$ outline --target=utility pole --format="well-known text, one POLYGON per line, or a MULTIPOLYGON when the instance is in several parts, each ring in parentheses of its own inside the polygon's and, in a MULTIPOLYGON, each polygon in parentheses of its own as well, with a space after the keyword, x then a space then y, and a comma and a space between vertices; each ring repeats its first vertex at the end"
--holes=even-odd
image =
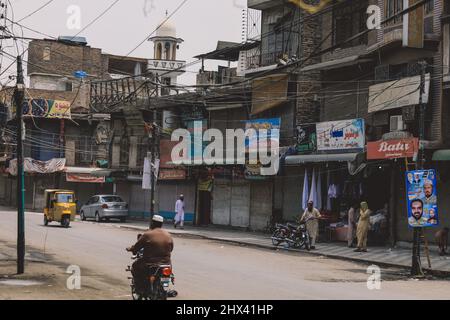
POLYGON ((17 75, 16 88, 14 94, 14 98, 16 106, 17 130, 17 145, 16 149, 17 161, 17 198, 18 214, 17 227, 18 225, 17 234, 17 274, 24 274, 25 250, 25 232, 24 201, 24 175, 23 152, 23 131, 22 108, 24 100, 24 81, 22 65, 22 58, 19 54, 17 58, 17 75))
MULTIPOLYGON (((424 61, 420 61, 421 75, 420 86, 419 109, 420 107, 419 124, 419 153, 417 165, 418 170, 424 170, 425 156, 423 142, 425 138, 425 112, 426 106, 423 102, 423 95, 425 92, 425 75, 427 63, 424 61)), ((421 264, 420 257, 420 243, 422 236, 423 231, 422 227, 414 227, 413 242, 412 262, 411 275, 420 277, 424 276, 421 264)))
MULTIPOLYGON (((159 141, 158 137, 159 133, 156 118, 157 120, 157 110, 155 105, 153 111, 151 135, 151 191, 150 215, 150 226, 152 218, 155 213, 155 193, 156 181, 157 177, 155 177, 156 168, 155 166, 156 159, 160 156, 158 151, 159 147, 159 141)), ((156 87, 155 92, 157 98, 159 95, 158 76, 156 76, 155 83, 156 87)))

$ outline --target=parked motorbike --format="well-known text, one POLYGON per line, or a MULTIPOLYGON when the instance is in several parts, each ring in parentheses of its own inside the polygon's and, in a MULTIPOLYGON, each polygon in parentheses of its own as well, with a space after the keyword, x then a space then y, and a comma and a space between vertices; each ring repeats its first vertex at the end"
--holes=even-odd
MULTIPOLYGON (((133 276, 127 278, 131 280, 131 291, 133 300, 167 300, 168 297, 173 297, 177 295, 176 291, 169 289, 171 283, 174 285, 175 278, 170 265, 154 265, 148 264, 145 279, 147 280, 140 286, 142 290, 138 292, 135 281, 136 281, 133 276)), ((143 250, 140 250, 137 254, 132 256, 132 260, 136 260, 143 257, 143 250)), ((131 265, 126 270, 127 272, 131 272, 131 265)), ((138 240, 139 238, 141 235, 138 235, 138 240)))
POLYGON ((303 247, 309 251, 310 249, 310 240, 309 235, 306 229, 306 222, 299 224, 294 224, 290 223, 284 224, 277 224, 274 232, 271 237, 273 246, 278 246, 284 243, 289 247, 297 248, 299 249, 303 247))

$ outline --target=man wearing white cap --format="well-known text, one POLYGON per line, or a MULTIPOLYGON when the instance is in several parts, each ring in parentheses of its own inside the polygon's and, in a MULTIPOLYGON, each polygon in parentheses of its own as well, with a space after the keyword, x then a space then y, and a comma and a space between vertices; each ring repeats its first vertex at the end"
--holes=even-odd
POLYGON ((173 250, 173 240, 171 236, 167 231, 162 229, 163 221, 163 217, 155 214, 152 218, 150 230, 146 231, 142 236, 138 237, 136 244, 126 250, 135 254, 143 249, 143 257, 134 262, 132 266, 132 272, 133 276, 136 281, 136 288, 138 291, 142 290, 142 284, 145 280, 145 276, 147 271, 147 264, 171 264, 171 253, 173 250))
POLYGON ((176 228, 179 223, 181 229, 184 229, 184 213, 185 215, 184 208, 184 196, 185 195, 181 194, 176 202, 175 206, 175 210, 176 214, 174 220, 174 228, 176 228))

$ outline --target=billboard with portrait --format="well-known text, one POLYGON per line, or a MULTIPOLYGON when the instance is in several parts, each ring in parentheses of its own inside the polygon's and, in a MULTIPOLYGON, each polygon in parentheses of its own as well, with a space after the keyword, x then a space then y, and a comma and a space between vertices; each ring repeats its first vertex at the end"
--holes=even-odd
POLYGON ((429 170, 424 170, 410 171, 406 172, 407 207, 408 215, 408 223, 410 227, 431 227, 439 225, 439 214, 437 201, 436 172, 433 168, 429 170))

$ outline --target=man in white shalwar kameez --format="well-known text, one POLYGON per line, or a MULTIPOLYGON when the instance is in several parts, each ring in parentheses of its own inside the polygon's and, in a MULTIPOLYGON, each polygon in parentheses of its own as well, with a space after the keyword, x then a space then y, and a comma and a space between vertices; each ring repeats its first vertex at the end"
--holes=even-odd
POLYGON ((175 208, 176 216, 175 214, 174 224, 174 228, 176 228, 179 223, 180 226, 182 230, 184 227, 184 213, 185 215, 184 208, 184 196, 182 195, 180 195, 178 200, 176 201, 175 208))
POLYGON ((306 221, 306 228, 310 238, 310 241, 311 249, 315 249, 315 245, 316 239, 318 235, 319 227, 318 219, 321 218, 320 211, 319 213, 318 209, 314 208, 314 205, 313 201, 309 201, 307 207, 302 216, 300 220, 301 223, 306 221))

